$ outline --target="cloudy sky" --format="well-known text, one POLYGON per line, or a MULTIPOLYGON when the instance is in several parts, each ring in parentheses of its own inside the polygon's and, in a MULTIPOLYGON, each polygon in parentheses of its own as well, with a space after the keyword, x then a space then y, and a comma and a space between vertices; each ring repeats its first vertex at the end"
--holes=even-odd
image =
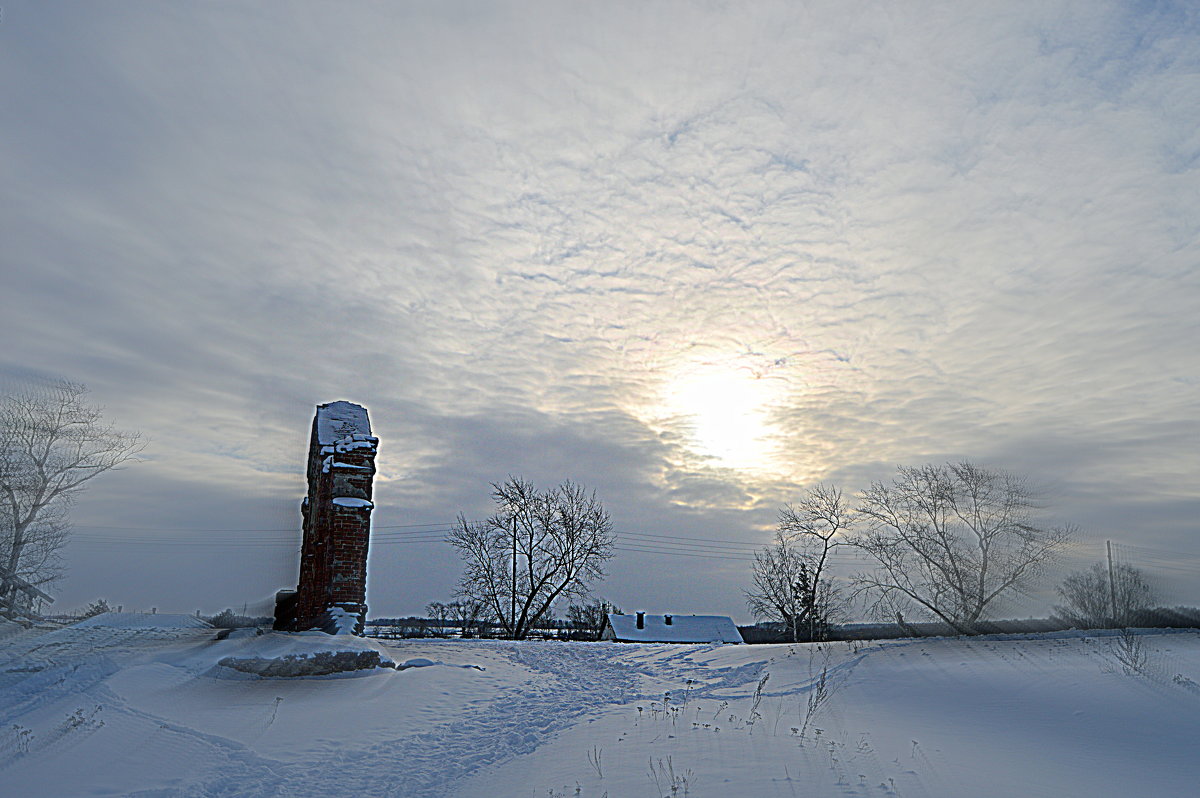
POLYGON ((372 614, 406 614, 451 596, 460 568, 438 531, 460 512, 477 517, 489 511, 489 483, 517 473, 546 486, 567 477, 594 488, 611 511, 622 545, 597 593, 631 610, 729 613, 744 622, 749 552, 769 539, 779 506, 819 480, 856 490, 904 465, 964 458, 1025 474, 1044 487, 1051 520, 1079 523, 1078 562, 1098 561, 1109 538, 1136 564, 1161 564, 1175 591, 1200 577, 1200 16, 1190 3, 658 3, 5 3, 0 24, 0 341, 0 372, 10 386, 57 376, 86 383, 109 420, 150 439, 141 462, 97 480, 76 507, 60 608, 105 596, 115 604, 191 611, 260 602, 295 581, 303 461, 314 404, 345 398, 367 406, 382 442, 369 592, 372 614))

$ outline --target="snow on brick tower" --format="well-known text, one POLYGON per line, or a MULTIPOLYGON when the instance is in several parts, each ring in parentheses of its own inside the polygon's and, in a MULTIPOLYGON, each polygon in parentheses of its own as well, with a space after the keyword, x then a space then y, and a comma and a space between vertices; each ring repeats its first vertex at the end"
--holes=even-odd
POLYGON ((350 632, 361 635, 366 613, 366 569, 372 504, 372 488, 378 439, 372 436, 366 408, 343 400, 318 406, 313 424, 307 467, 308 493, 302 502, 303 538, 298 589, 280 591, 276 596, 275 629, 298 631, 317 628, 333 634, 350 632))

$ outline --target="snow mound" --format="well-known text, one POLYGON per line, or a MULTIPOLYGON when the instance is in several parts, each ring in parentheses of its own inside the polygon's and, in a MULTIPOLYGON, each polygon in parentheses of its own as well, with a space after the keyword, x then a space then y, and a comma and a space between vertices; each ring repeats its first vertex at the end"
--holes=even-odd
POLYGON ((211 624, 199 617, 182 614, 120 612, 105 612, 77 622, 74 627, 98 627, 132 629, 169 629, 192 628, 211 628, 211 624))
POLYGON ((482 671, 487 670, 482 666, 471 664, 449 664, 444 662, 431 660, 427 658, 412 658, 401 663, 395 667, 399 670, 437 666, 442 666, 477 670, 482 671))
POLYGON ((395 663, 382 653, 377 644, 349 635, 328 635, 322 632, 292 633, 270 632, 262 635, 222 641, 225 655, 218 660, 210 675, 218 677, 228 677, 230 671, 266 678, 295 678, 367 671, 379 668, 396 668, 395 663))
POLYGON ((248 658, 226 657, 217 662, 219 666, 265 678, 290 678, 316 676, 375 669, 381 667, 395 667, 390 661, 384 660, 377 651, 324 651, 308 654, 295 654, 274 658, 248 658))

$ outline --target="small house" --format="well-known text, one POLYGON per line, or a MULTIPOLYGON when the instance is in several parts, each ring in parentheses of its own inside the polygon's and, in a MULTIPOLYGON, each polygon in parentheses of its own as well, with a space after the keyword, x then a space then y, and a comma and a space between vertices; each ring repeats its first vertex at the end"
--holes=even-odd
POLYGON ((608 614, 601 640, 620 642, 666 643, 742 643, 743 639, 731 618, 727 616, 703 615, 650 615, 641 611, 632 615, 620 614, 608 614))

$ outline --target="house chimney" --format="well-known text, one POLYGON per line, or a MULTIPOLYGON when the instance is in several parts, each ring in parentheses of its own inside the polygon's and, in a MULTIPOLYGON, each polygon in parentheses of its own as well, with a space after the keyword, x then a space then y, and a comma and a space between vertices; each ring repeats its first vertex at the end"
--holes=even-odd
POLYGON ((672 625, 672 615, 669 615, 669 614, 664 616, 664 621, 665 625, 672 625))
POLYGON ((636 629, 644 629, 645 625, 644 620, 645 612, 640 611, 636 613, 636 629))

